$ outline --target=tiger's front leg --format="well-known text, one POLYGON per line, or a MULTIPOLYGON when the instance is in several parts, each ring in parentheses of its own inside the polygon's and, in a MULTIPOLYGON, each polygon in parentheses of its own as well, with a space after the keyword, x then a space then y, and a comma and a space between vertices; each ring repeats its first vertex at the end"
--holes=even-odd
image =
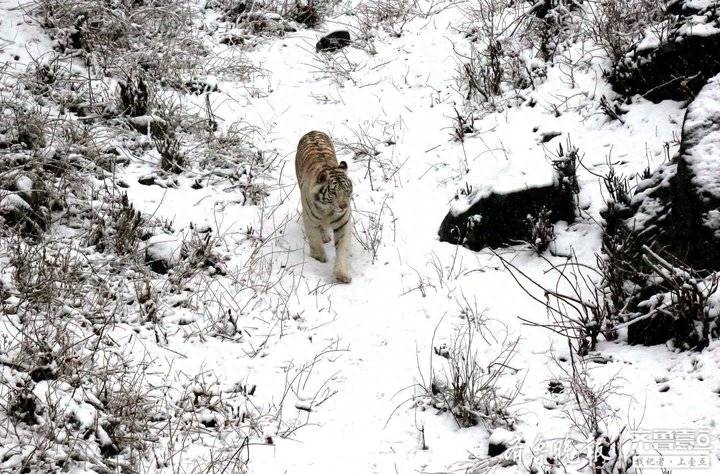
POLYGON ((349 229, 350 229, 350 225, 348 221, 343 226, 335 230, 334 231, 334 237, 336 252, 335 264, 333 273, 338 282, 343 283, 350 283, 352 279, 349 273, 349 255, 351 236, 349 229))
POLYGON ((305 212, 303 212, 303 220, 306 234, 310 249, 310 256, 315 259, 321 262, 327 262, 327 257, 323 247, 324 235, 325 233, 323 229, 310 221, 305 212))

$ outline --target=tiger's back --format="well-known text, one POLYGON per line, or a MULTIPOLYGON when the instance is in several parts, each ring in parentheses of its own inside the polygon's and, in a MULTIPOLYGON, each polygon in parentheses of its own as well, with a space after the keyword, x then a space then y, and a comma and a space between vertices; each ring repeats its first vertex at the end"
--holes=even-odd
POLYGON ((296 175, 301 186, 307 181, 317 179, 321 171, 329 167, 334 167, 338 166, 335 149, 328 135, 322 132, 316 131, 311 131, 304 135, 300 140, 298 144, 295 163, 296 171, 296 175))

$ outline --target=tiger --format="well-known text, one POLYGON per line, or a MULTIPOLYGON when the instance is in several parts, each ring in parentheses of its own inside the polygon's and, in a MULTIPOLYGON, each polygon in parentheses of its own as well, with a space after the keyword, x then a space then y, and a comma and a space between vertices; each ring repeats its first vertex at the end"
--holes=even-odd
POLYGON ((349 272, 349 256, 351 236, 351 199, 353 187, 347 172, 349 167, 345 161, 337 161, 334 145, 327 134, 317 131, 311 131, 302 136, 297 147, 295 165, 302 205, 302 217, 306 236, 310 249, 310 256, 321 262, 327 262, 327 257, 322 244, 331 242, 329 230, 333 230, 336 253, 333 274, 337 281, 343 283, 350 283, 352 279, 349 272))

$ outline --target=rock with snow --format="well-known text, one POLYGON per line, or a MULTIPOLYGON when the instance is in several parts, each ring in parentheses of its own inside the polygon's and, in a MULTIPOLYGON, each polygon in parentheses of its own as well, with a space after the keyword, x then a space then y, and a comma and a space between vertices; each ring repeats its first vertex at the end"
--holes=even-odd
POLYGON ((495 428, 490 435, 488 443, 488 456, 492 457, 500 455, 517 442, 517 434, 504 428, 495 428))
POLYGON ((0 180, 0 214, 8 225, 18 228, 22 233, 36 235, 47 227, 49 215, 49 195, 42 181, 35 173, 22 171, 9 173, 0 180))
POLYGON ((316 52, 333 52, 343 48, 351 44, 351 37, 349 32, 345 30, 339 30, 330 33, 322 37, 316 44, 316 52))
POLYGON ((167 122, 159 116, 149 114, 137 116, 127 118, 128 123, 138 131, 142 133, 151 134, 158 128, 163 128, 167 126, 167 122))
POLYGON ((632 212, 627 221, 628 227, 636 230, 646 243, 657 243, 692 267, 698 269, 720 269, 720 166, 720 74, 711 79, 688 108, 683 126, 679 154, 673 162, 659 168, 650 177, 639 184, 631 203, 632 212))
POLYGON ((473 250, 479 250, 488 246, 494 248, 532 239, 534 219, 541 215, 546 215, 552 223, 562 220, 572 222, 575 217, 573 196, 561 182, 560 177, 551 175, 549 182, 517 182, 515 188, 504 186, 499 182, 479 190, 471 190, 464 198, 458 197, 443 220, 438 233, 441 241, 459 244, 473 250))
MULTIPOLYGON (((720 168, 720 74, 708 81, 688 108, 682 130, 680 150, 672 162, 663 165, 638 184, 635 194, 627 207, 615 208, 614 214, 620 221, 619 226, 613 223, 612 212, 605 212, 606 234, 615 234, 620 226, 620 236, 625 231, 631 238, 622 238, 625 253, 635 260, 632 265, 640 275, 653 273, 643 260, 641 246, 646 245, 667 252, 689 267, 699 271, 720 269, 720 168)), ((693 347, 700 340, 694 335, 696 322, 687 318, 677 318, 672 312, 657 310, 671 303, 672 297, 663 286, 651 278, 641 278, 636 275, 624 283, 626 288, 631 288, 625 304, 628 313, 636 320, 628 326, 627 339, 629 343, 649 345, 662 344, 670 340, 683 347, 693 347)))
POLYGON ((693 98, 703 86, 707 80, 720 72, 720 23, 720 13, 715 2, 705 2, 697 0, 676 1, 668 9, 663 21, 673 25, 665 38, 657 38, 658 28, 649 28, 644 39, 636 50, 621 61, 610 76, 610 80, 615 88, 626 95, 642 94, 645 98, 658 102, 666 99, 681 100, 693 98))
POLYGON ((152 270, 161 274, 165 274, 182 260, 182 240, 177 237, 167 234, 160 234, 149 238, 146 244, 145 251, 145 261, 152 270))

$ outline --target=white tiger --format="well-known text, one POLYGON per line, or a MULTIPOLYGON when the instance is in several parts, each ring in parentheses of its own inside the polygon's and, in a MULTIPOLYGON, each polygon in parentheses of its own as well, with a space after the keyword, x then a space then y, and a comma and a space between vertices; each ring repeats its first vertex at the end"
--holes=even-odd
POLYGON ((333 145, 327 134, 317 131, 311 131, 304 135, 298 143, 295 165, 301 195, 303 223, 310 248, 310 255, 321 262, 326 262, 327 258, 323 245, 331 240, 328 230, 333 229, 336 255, 333 275, 341 283, 351 283, 348 263, 351 237, 351 209, 352 183, 347 174, 347 164, 344 160, 338 163, 333 145))

